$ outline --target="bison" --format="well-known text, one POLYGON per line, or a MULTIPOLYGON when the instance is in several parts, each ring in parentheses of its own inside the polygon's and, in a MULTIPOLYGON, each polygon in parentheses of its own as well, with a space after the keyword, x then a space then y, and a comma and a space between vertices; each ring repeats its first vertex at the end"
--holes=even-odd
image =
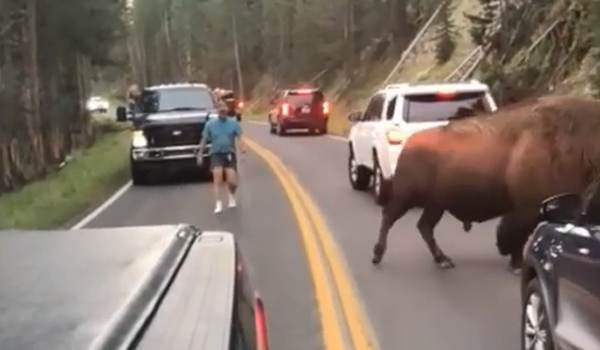
POLYGON ((434 229, 446 211, 467 226, 472 222, 482 222, 505 215, 499 226, 498 247, 503 254, 511 255, 512 266, 520 265, 522 249, 529 235, 537 223, 539 205, 546 197, 565 192, 581 192, 595 178, 600 160, 600 101, 564 96, 548 96, 533 99, 490 114, 451 120, 448 125, 416 132, 408 139, 399 157, 393 178, 384 180, 383 187, 384 194, 381 198, 382 216, 378 238, 373 250, 372 264, 379 264, 385 254, 389 230, 409 209, 423 208, 417 227, 435 262, 442 269, 456 266, 435 242, 434 229))

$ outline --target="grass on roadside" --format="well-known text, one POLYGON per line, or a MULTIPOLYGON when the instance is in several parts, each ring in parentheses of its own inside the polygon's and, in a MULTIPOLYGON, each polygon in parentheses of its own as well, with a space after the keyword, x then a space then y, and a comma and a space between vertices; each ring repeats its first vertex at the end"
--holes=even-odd
POLYGON ((129 162, 127 149, 130 141, 130 131, 120 131, 106 134, 98 140, 96 144, 89 148, 75 152, 72 161, 60 171, 50 175, 44 179, 29 184, 17 191, 5 194, 0 197, 0 227, 26 229, 49 229, 62 227, 75 217, 96 204, 125 182, 128 176, 128 166, 129 162))

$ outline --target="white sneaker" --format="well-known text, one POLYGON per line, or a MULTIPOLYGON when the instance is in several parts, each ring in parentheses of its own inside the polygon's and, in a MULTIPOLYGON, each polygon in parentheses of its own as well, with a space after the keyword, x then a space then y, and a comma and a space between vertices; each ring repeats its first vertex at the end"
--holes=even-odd
POLYGON ((233 195, 229 195, 228 202, 228 207, 230 208, 234 208, 238 205, 237 204, 235 197, 233 195))
POLYGON ((217 214, 221 213, 223 210, 223 206, 221 201, 217 201, 215 205, 214 213, 217 214))

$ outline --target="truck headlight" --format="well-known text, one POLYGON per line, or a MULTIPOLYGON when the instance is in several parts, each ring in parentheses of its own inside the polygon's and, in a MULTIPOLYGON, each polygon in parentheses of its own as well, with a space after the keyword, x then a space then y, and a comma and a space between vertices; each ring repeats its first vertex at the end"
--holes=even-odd
POLYGON ((149 144, 148 143, 147 139, 141 130, 137 130, 133 132, 132 137, 132 146, 135 148, 145 147, 149 144))

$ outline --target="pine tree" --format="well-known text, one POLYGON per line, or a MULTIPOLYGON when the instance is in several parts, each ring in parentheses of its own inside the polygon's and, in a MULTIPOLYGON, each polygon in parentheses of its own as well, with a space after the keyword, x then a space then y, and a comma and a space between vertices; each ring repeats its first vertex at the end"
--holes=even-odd
POLYGON ((435 48, 435 56, 438 64, 446 63, 452 56, 456 47, 456 43, 457 29, 451 16, 453 12, 453 7, 449 4, 452 2, 448 1, 444 3, 439 15, 440 20, 436 28, 436 34, 435 39, 436 43, 435 48))
POLYGON ((490 39, 489 37, 493 28, 490 27, 497 21, 500 10, 500 4, 499 0, 479 0, 481 7, 480 12, 476 15, 464 13, 464 15, 469 21, 471 25, 469 29, 469 33, 471 36, 473 43, 478 46, 486 44, 490 39))

